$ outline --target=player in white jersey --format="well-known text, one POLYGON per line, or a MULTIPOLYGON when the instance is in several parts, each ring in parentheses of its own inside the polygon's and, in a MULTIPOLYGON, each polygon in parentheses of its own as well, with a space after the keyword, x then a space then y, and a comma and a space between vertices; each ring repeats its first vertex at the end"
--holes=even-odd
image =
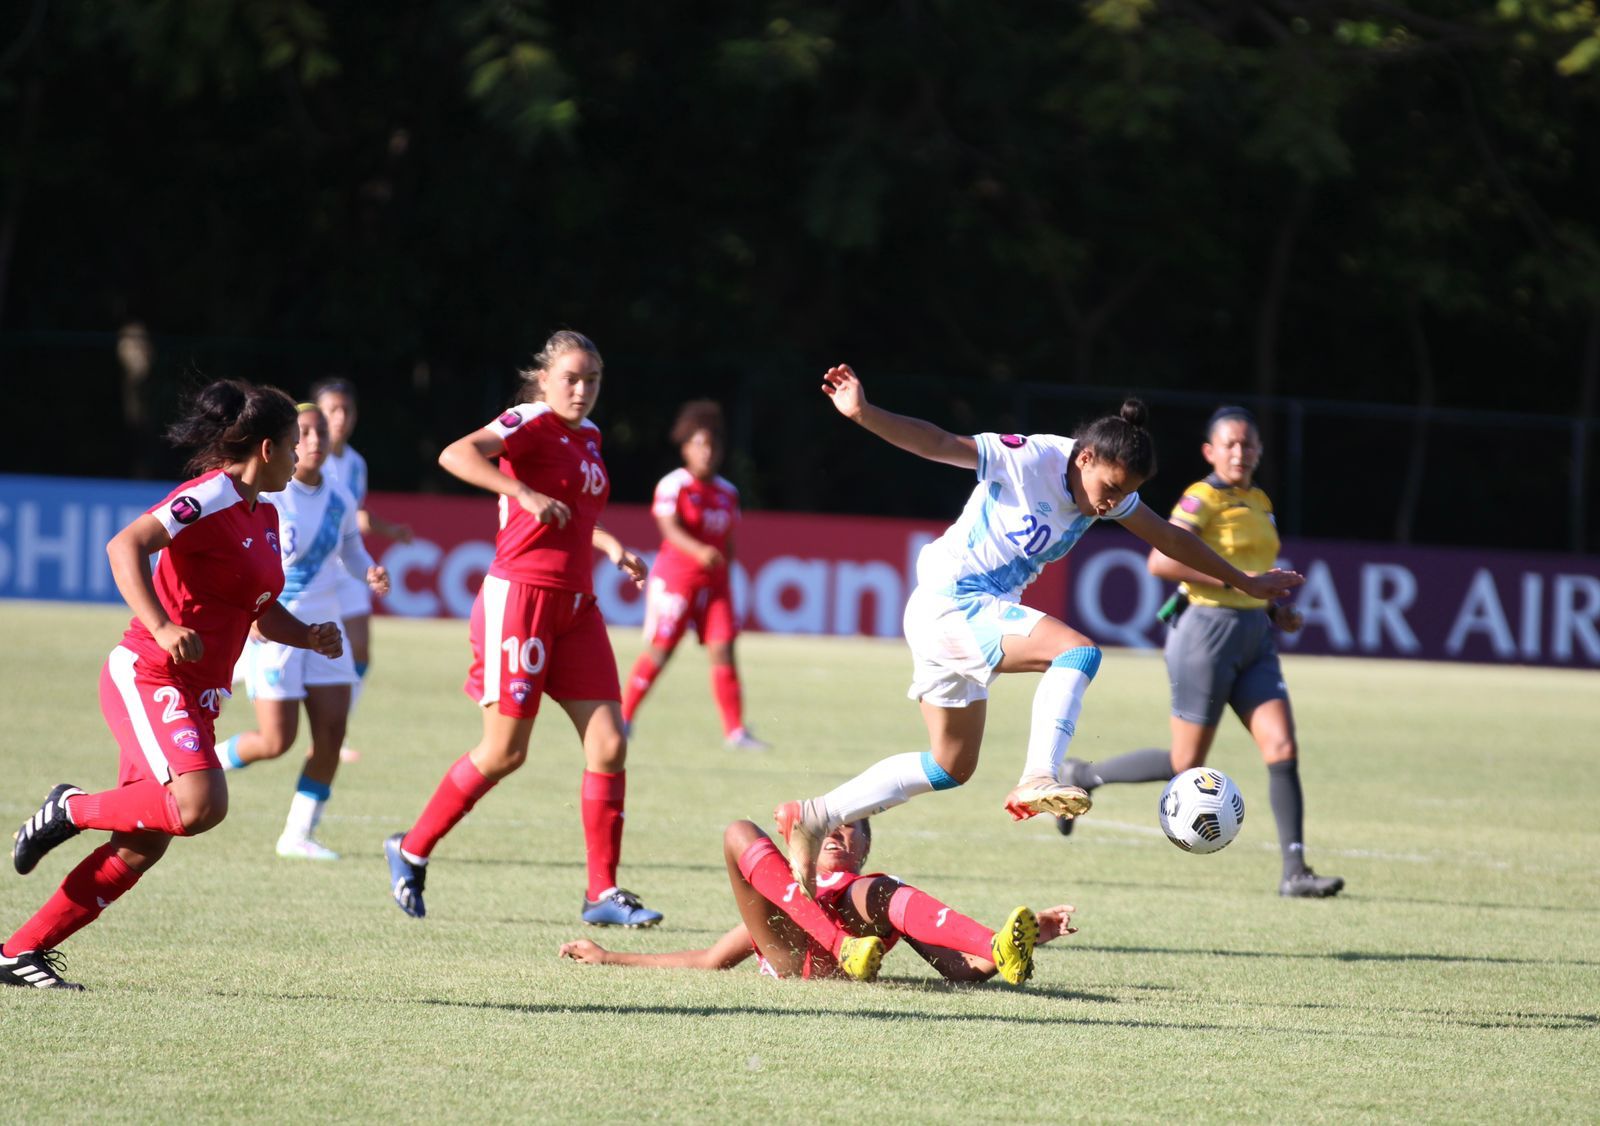
MULTIPOLYGON (((327 418, 331 447, 322 471, 349 492, 356 502, 358 526, 362 535, 375 533, 401 543, 412 543, 413 531, 409 526, 386 520, 367 509, 368 469, 364 457, 348 444, 357 420, 357 398, 354 383, 341 377, 322 380, 312 387, 312 400, 327 418)), ((352 709, 367 675, 371 657, 370 620, 372 604, 368 586, 361 574, 344 570, 338 581, 339 612, 358 677, 352 696, 352 709)), ((341 756, 349 762, 360 756, 352 748, 344 748, 341 756)))
POLYGON ((1101 653, 1091 639, 1048 614, 1020 604, 1020 595, 1046 565, 1064 556, 1095 521, 1112 518, 1165 554, 1261 600, 1274 600, 1303 581, 1300 575, 1275 570, 1252 576, 1236 569, 1189 532, 1158 517, 1140 503, 1137 490, 1155 471, 1155 457, 1143 403, 1130 398, 1118 415, 1099 419, 1069 438, 1052 435, 952 434, 928 422, 888 412, 868 404, 860 381, 847 365, 828 370, 822 387, 840 413, 892 444, 930 460, 977 471, 978 483, 958 521, 919 554, 916 585, 905 609, 904 627, 915 665, 909 695, 920 702, 932 749, 890 756, 822 797, 782 803, 774 815, 788 843, 795 878, 810 891, 820 844, 836 826, 894 807, 919 794, 961 785, 978 765, 989 686, 1000 672, 1042 672, 1034 700, 1030 738, 1021 777, 1003 805, 1016 821, 1044 813, 1077 817, 1091 806, 1087 792, 1060 780, 1068 746, 1075 731, 1085 691, 1100 665, 1101 653))
MULTIPOLYGON (((348 647, 336 659, 255 637, 245 646, 241 664, 257 716, 258 729, 233 736, 218 748, 218 756, 227 771, 283 755, 296 740, 300 701, 304 701, 312 740, 276 850, 280 856, 321 860, 338 859, 313 836, 331 792, 357 675, 348 647)), ((367 586, 380 595, 388 590, 388 574, 369 556, 357 528, 357 500, 322 470, 329 444, 327 419, 313 404, 303 403, 299 407, 296 473, 285 490, 266 497, 279 510, 279 545, 284 575, 283 604, 296 614, 315 613, 326 619, 337 617, 339 579, 354 572, 365 576, 367 586)))

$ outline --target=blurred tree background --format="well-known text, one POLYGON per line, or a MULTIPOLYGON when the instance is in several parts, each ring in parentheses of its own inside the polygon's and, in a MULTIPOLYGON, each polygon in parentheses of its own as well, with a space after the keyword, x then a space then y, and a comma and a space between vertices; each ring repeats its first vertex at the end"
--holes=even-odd
POLYGON ((641 501, 675 457, 664 436, 679 401, 709 394, 728 403, 736 431, 730 472, 754 507, 950 516, 965 493, 960 474, 917 465, 838 421, 816 387, 828 363, 854 362, 876 402, 957 429, 1069 430, 1133 392, 1151 398, 1165 468, 1145 496, 1161 506, 1200 472, 1198 422, 1224 398, 1256 403, 1268 428, 1270 489, 1293 487, 1291 530, 1328 537, 1598 550, 1596 401, 1600 378, 1600 21, 1593 1, 1113 0, 992 5, 940 0, 831 4, 758 0, 684 5, 467 0, 371 5, 308 0, 18 0, 0 14, 0 370, 13 420, 0 468, 24 472, 173 476, 180 462, 157 438, 180 393, 203 376, 244 375, 302 394, 315 377, 345 373, 363 388, 359 445, 381 490, 446 487, 432 459, 444 442, 481 424, 512 395, 514 370, 559 326, 589 332, 608 361, 598 414, 618 500, 641 501))

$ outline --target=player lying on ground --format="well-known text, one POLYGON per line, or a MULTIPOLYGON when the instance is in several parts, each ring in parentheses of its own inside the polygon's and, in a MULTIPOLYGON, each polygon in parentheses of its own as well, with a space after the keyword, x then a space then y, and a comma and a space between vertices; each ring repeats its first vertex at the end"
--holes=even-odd
POLYGON ((860 874, 872 840, 869 820, 861 819, 834 829, 825 839, 818 862, 816 900, 802 893, 777 846, 750 820, 731 823, 724 834, 724 855, 735 901, 743 921, 707 948, 653 954, 610 951, 589 940, 568 941, 558 952, 564 957, 593 964, 720 970, 730 968, 757 954, 762 972, 777 977, 846 977, 872 981, 886 950, 902 938, 949 982, 982 982, 998 974, 1017 985, 1032 975, 1034 946, 1074 933, 1070 904, 1049 908, 1036 915, 1026 906, 1015 908, 998 934, 916 888, 884 873, 860 874))

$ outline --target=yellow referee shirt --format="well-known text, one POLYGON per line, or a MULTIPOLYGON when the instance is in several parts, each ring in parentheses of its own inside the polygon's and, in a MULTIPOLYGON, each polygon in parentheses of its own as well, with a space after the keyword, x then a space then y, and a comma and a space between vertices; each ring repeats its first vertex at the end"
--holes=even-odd
MULTIPOLYGON (((1244 572, 1269 571, 1276 563, 1280 546, 1271 501, 1260 488, 1231 488, 1214 475, 1190 485, 1171 512, 1171 520, 1188 528, 1217 553, 1244 572)), ((1192 586, 1186 583, 1180 585, 1193 605, 1251 609, 1264 607, 1267 603, 1233 589, 1223 589, 1210 585, 1192 586)))

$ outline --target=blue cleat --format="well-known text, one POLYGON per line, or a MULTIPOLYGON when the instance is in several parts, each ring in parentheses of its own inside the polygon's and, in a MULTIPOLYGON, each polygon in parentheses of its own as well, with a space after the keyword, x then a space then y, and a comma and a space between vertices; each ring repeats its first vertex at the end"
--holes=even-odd
POLYGON ((618 926, 630 928, 640 928, 654 926, 664 918, 661 913, 644 907, 636 895, 620 888, 614 888, 596 901, 590 901, 585 897, 581 918, 584 923, 593 926, 618 926))
POLYGON ((414 918, 423 918, 426 912, 423 896, 426 874, 426 866, 412 863, 402 853, 401 846, 405 833, 399 832, 384 840, 384 851, 388 864, 392 885, 392 896, 399 907, 408 915, 414 918))

